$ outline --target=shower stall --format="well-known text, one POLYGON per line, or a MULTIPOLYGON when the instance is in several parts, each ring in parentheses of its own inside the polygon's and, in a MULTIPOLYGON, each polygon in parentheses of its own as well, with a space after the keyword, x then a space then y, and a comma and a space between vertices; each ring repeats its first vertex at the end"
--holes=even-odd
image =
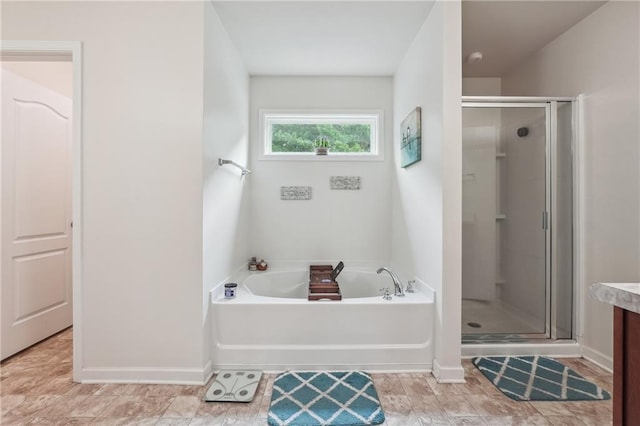
POLYGON ((463 135, 462 148, 462 344, 521 343, 563 341, 574 338, 575 321, 574 270, 574 147, 577 100, 568 98, 463 97, 462 108, 463 135))

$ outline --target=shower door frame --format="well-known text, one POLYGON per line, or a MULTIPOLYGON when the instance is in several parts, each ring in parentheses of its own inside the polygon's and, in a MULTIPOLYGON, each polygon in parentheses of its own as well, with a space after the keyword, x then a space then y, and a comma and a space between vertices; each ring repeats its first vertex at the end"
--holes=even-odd
POLYGON ((556 223, 554 211, 556 203, 554 187, 557 183, 557 173, 554 173, 556 157, 552 153, 557 154, 557 110, 558 102, 570 102, 572 106, 573 118, 571 147, 572 145, 572 206, 574 210, 572 214, 572 226, 574 230, 572 240, 572 294, 572 328, 571 332, 572 340, 577 334, 576 310, 577 306, 576 269, 576 247, 575 243, 576 215, 576 160, 575 146, 578 128, 576 124, 579 105, 576 98, 566 97, 543 98, 539 97, 462 96, 462 108, 545 108, 545 205, 542 214, 542 225, 545 229, 545 331, 541 333, 517 333, 525 339, 557 339, 556 325, 557 315, 552 305, 552 287, 557 281, 554 275, 556 260, 555 255, 557 242, 554 233, 556 223))

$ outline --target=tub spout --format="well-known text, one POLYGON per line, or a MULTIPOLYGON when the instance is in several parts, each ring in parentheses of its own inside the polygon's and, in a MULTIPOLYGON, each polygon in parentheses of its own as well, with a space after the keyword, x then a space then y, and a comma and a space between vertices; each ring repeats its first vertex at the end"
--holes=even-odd
POLYGON ((377 270, 377 274, 381 274, 381 272, 386 271, 391 277, 394 284, 395 292, 394 290, 394 295, 397 296, 404 296, 404 292, 402 288, 402 286, 398 277, 395 273, 388 268, 386 267, 382 267, 377 270))

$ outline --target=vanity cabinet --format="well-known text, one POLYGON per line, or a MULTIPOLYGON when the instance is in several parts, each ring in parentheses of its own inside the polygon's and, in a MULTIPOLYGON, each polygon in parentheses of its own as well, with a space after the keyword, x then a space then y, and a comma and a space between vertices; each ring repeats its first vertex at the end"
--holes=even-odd
POLYGON ((613 426, 633 426, 640 425, 640 283, 593 283, 590 288, 590 294, 594 299, 614 305, 614 352, 613 393, 613 426))
POLYGON ((640 425, 640 314, 620 307, 614 306, 614 378, 613 401, 613 426, 630 425, 640 425))

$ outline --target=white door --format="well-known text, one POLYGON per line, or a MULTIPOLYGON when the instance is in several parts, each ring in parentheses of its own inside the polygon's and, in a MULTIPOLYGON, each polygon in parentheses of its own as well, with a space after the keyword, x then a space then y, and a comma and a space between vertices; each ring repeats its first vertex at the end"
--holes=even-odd
POLYGON ((492 301, 496 296, 496 182, 496 148, 498 137, 497 128, 492 126, 463 128, 462 179, 462 298, 469 299, 492 301))
POLYGON ((6 70, 2 70, 2 118, 1 181, 0 188, 2 199, 0 218, 1 236, 0 256, 1 260, 1 359, 5 358, 67 327, 72 324, 71 224, 71 143, 72 137, 71 100, 6 70))

